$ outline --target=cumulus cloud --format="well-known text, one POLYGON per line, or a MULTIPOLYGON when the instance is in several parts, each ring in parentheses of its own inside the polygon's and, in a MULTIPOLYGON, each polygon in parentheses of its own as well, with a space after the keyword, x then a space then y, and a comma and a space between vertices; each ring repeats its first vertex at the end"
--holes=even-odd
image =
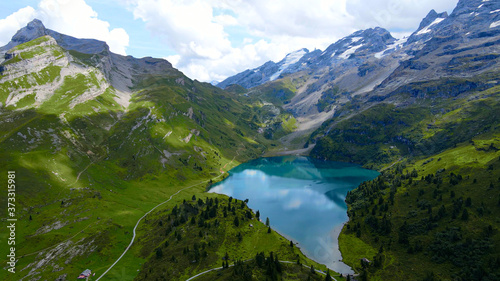
POLYGON ((97 13, 83 0, 41 0, 38 5, 37 9, 28 6, 28 7, 21 9, 4 19, 0 21, 0 42, 6 44, 15 33, 18 30, 24 26, 30 21, 35 18, 39 18, 47 28, 72 36, 79 38, 91 38, 105 41, 110 46, 110 50, 116 53, 122 54, 126 54, 126 48, 129 43, 129 37, 126 31, 121 28, 115 28, 110 30, 110 23, 99 19, 97 13))
MULTIPOLYGON (((409 34, 417 28, 420 21, 432 8, 438 12, 449 11, 455 6, 458 0, 312 0, 308 1, 296 0, 151 0, 113 0, 117 3, 126 6, 132 13, 135 19, 141 19, 152 36, 160 38, 174 55, 166 58, 189 77, 203 81, 222 80, 239 72, 256 67, 270 60, 279 61, 288 53, 305 47, 312 51, 316 48, 324 50, 327 46, 357 30, 380 26, 390 30, 396 38, 409 34)), ((93 38, 106 41, 113 52, 125 54, 129 41, 128 33, 122 28, 111 29, 109 23, 99 19, 97 13, 83 0, 40 0, 37 8, 26 7, 0 21, 0 42, 6 43, 15 32, 30 20, 36 17, 40 18, 48 28, 76 37, 93 38)))
POLYGON ((246 25, 253 34, 265 37, 282 36, 316 38, 326 36, 330 37, 335 33, 352 31, 352 26, 355 19, 347 13, 346 6, 346 0, 336 1, 326 0, 294 1, 276 0, 278 1, 257 0, 252 1, 234 1, 229 2, 227 7, 236 13, 241 24, 246 25))
POLYGON ((30 6, 26 7, 18 10, 4 19, 0 19, 0 46, 3 46, 7 44, 15 33, 18 30, 24 26, 35 17, 35 9, 30 6))
POLYGON ((195 58, 219 59, 230 50, 231 44, 225 31, 222 24, 213 22, 213 8, 208 1, 189 1, 167 0, 162 1, 148 0, 136 1, 133 12, 135 18, 141 18, 146 24, 147 28, 156 35, 161 37, 182 56, 187 56, 195 58))
POLYGON ((250 68, 256 67, 270 60, 278 61, 290 52, 305 47, 311 50, 317 49, 325 49, 328 45, 357 30, 380 26, 395 31, 395 36, 409 35, 416 28, 423 17, 432 9, 439 12, 453 8, 456 4, 456 0, 321 0, 302 1, 298 0, 255 0, 251 1, 239 0, 192 0, 188 1, 170 0, 122 0, 133 12, 135 17, 144 21, 150 32, 155 36, 160 36, 177 55, 171 57, 173 65, 190 77, 205 81, 220 80, 250 68), (235 29, 239 35, 244 34, 239 42, 235 38, 235 29))

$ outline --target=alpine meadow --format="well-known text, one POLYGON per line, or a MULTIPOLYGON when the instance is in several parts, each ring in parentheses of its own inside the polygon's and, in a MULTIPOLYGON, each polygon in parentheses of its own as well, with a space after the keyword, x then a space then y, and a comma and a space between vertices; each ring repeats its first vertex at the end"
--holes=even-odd
POLYGON ((217 83, 202 82, 182 73, 169 58, 136 57, 113 53, 108 43, 92 38, 81 39, 47 28, 40 19, 29 19, 0 51, 0 180, 3 192, 0 199, 2 280, 296 280, 455 280, 492 281, 500 279, 500 2, 493 0, 459 0, 452 13, 431 10, 412 34, 398 39, 381 26, 359 30, 330 44, 325 50, 301 48, 282 58, 235 74, 217 83), (327 228, 324 241, 310 235, 316 224, 327 228), (332 224, 327 226, 316 215, 328 210, 332 224), (239 198, 245 192, 259 196, 239 198), (237 174, 236 186, 227 187, 237 174))

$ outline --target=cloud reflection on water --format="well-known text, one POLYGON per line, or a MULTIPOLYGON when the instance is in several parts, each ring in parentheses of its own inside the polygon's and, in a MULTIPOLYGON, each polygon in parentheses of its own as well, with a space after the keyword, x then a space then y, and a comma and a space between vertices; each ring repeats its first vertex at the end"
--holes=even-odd
POLYGON ((287 158, 270 158, 258 159, 241 165, 230 171, 231 176, 211 188, 210 192, 221 193, 242 200, 249 198, 249 207, 255 210, 259 210, 262 218, 269 217, 273 228, 295 241, 299 241, 301 249, 308 253, 310 257, 324 264, 337 271, 349 274, 350 270, 345 264, 337 262, 341 258, 337 243, 338 232, 332 239, 332 231, 341 226, 347 219, 345 197, 348 191, 354 188, 363 181, 375 178, 379 173, 349 164, 319 161, 301 157, 287 158))

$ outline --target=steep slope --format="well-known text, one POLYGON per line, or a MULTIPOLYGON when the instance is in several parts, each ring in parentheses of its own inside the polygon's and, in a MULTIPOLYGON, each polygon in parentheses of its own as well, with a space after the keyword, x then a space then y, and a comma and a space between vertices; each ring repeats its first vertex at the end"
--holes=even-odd
POLYGON ((277 63, 270 61, 261 66, 251 70, 247 70, 234 76, 228 78, 216 85, 223 89, 231 85, 236 84, 240 85, 246 88, 251 88, 265 83, 266 82, 276 80, 282 74, 296 72, 296 69, 300 68, 300 64, 298 62, 312 55, 317 51, 311 53, 306 49, 304 48, 288 54, 284 59, 277 63))
MULTIPOLYGON (((401 63, 393 73, 371 92, 357 96, 335 113, 335 117, 323 125, 311 140, 324 138, 313 153, 322 157, 348 160, 360 163, 375 162, 385 162, 394 160, 395 155, 403 155, 413 151, 405 149, 384 160, 382 143, 386 146, 404 144, 405 146, 418 144, 420 136, 410 138, 409 133, 405 134, 405 130, 412 128, 413 123, 420 122, 439 113, 434 109, 452 110, 449 106, 454 99, 469 100, 475 98, 475 92, 491 88, 498 84, 498 71, 500 64, 499 51, 500 29, 494 26, 489 28, 498 18, 499 3, 465 0, 459 2, 456 8, 448 18, 431 12, 422 23, 418 31, 409 37, 408 41, 415 41, 401 50, 413 55, 411 58, 401 63), (377 133, 381 138, 371 139, 366 127, 353 127, 347 120, 353 118, 361 123, 372 119, 362 120, 364 112, 383 114, 395 122, 399 121, 399 128, 392 123, 386 127, 393 128, 392 134, 386 130, 377 133), (398 110, 402 112, 416 108, 420 108, 408 122, 397 120, 393 113, 398 110), (328 152, 330 147, 327 143, 334 139, 341 139, 344 146, 346 141, 354 144, 349 151, 339 147, 328 152), (433 36, 424 40, 414 40, 425 27, 433 36), (369 149, 372 153, 367 154, 359 153, 369 146, 378 146, 378 149, 369 149), (395 110, 386 111, 384 105, 395 105, 395 110), (344 123, 349 127, 341 129, 344 123), (361 132, 365 138, 358 137, 361 132), (353 132, 357 137, 349 136, 353 132)), ((455 104, 456 108, 464 104, 455 104)))
MULTIPOLYGON (((256 80, 249 84, 247 78, 252 76, 237 75, 222 82, 220 86, 237 83, 245 87, 251 87, 247 94, 261 97, 268 101, 280 104, 298 119, 297 127, 303 129, 304 135, 319 127, 324 121, 345 112, 352 100, 361 99, 364 109, 382 101, 398 104, 412 101, 397 98, 397 94, 410 90, 406 87, 412 83, 419 83, 440 78, 448 78, 448 82, 471 78, 499 69, 498 49, 500 13, 500 7, 497 1, 462 0, 448 17, 447 13, 438 14, 433 10, 424 18, 416 31, 409 38, 394 39, 389 32, 381 28, 377 28, 358 31, 332 44, 323 52, 317 51, 306 54, 288 71, 281 73, 278 79, 272 81, 256 80)), ((294 137, 302 137, 298 133, 294 137)))
MULTIPOLYGON (((226 171, 241 161, 259 156, 273 142, 264 137, 263 124, 282 123, 283 114, 275 107, 267 107, 249 98, 226 92, 209 84, 191 80, 162 59, 125 57, 111 53, 106 45, 94 40, 81 40, 47 30, 36 20, 18 33, 5 50, 5 59, 0 66, 0 158, 1 166, 16 173, 16 252, 18 260, 15 275, 4 270, 0 274, 1 280, 72 279, 86 268, 92 268, 99 276, 118 258, 132 238, 132 229, 141 216, 155 206, 176 194, 166 208, 205 190, 207 183, 222 179, 226 171)), ((138 273, 134 266, 145 261, 139 254, 133 250, 124 256, 121 266, 117 266, 106 275, 106 280, 133 279, 138 273)), ((3 241, 9 235, 4 229, 0 234, 3 241)), ((5 258, 8 249, 2 246, 1 253, 5 258)), ((7 173, 1 175, 1 180, 7 182, 7 173)), ((1 197, 2 204, 7 205, 7 197, 1 197)), ((2 209, 0 214, 6 218, 6 209, 2 209)))
MULTIPOLYGON (((500 226, 495 214, 499 206, 500 192, 498 188, 500 173, 498 145, 500 132, 500 122, 498 115, 500 96, 499 85, 486 91, 476 92, 468 98, 444 99, 435 102, 431 114, 423 107, 414 106, 406 109, 393 109, 389 111, 392 118, 386 117, 384 110, 375 107, 349 122, 350 126, 366 133, 357 134, 358 138, 370 138, 373 145, 383 145, 388 158, 391 154, 400 155, 400 151, 405 150, 404 157, 396 159, 397 163, 386 169, 378 179, 364 184, 347 196, 350 220, 341 237, 341 249, 346 259, 359 270, 366 273, 370 280, 398 280, 402 278, 410 280, 498 280, 500 274, 498 267, 500 240, 498 233, 500 226), (392 140, 399 143, 390 147, 391 134, 398 130, 398 137, 392 140), (362 265, 358 262, 362 258, 368 258, 373 263, 362 265), (376 131, 386 132, 389 143, 384 143, 383 136, 376 131)), ((359 147, 352 131, 343 134, 351 134, 351 145, 347 145, 348 149, 359 147)), ((366 157, 365 162, 381 161, 387 163, 385 159, 366 157)))
POLYGON ((499 185, 500 171, 499 134, 498 128, 494 134, 482 134, 443 152, 418 159, 410 159, 397 164, 384 172, 378 179, 364 184, 348 195, 346 199, 350 207, 348 212, 350 219, 340 237, 340 247, 345 259, 369 280, 499 280, 500 224, 496 215, 500 208, 500 196, 499 185), (360 264, 361 257, 373 261, 369 264, 360 264))
POLYGON ((325 121, 332 117, 337 108, 337 104, 343 104, 349 101, 352 96, 369 91, 382 81, 387 78, 392 71, 398 67, 398 59, 407 55, 394 52, 402 47, 403 41, 395 40, 389 32, 381 28, 376 28, 356 32, 349 36, 331 45, 324 51, 317 50, 305 54, 296 61, 297 55, 294 60, 289 59, 290 55, 279 63, 289 61, 296 62, 289 65, 280 72, 277 67, 268 73, 258 77, 267 77, 264 79, 253 79, 261 73, 264 66, 229 78, 217 85, 225 88, 228 84, 236 83, 245 87, 252 87, 247 94, 280 105, 294 116, 297 121, 297 129, 293 134, 281 140, 284 144, 284 149, 294 149, 302 147, 308 135, 316 129, 325 121), (272 75, 277 80, 266 79, 272 75))
POLYGON ((310 142, 316 144, 311 153, 315 157, 359 163, 366 166, 380 169, 384 172, 378 179, 363 184, 347 196, 350 220, 341 234, 339 242, 345 261, 359 271, 361 280, 500 280, 498 268, 500 240, 500 224, 494 214, 498 208, 500 192, 497 187, 500 176, 498 144, 500 131, 499 106, 500 97, 498 48, 499 31, 494 23, 498 20, 498 1, 460 1, 451 15, 430 13, 402 50, 412 57, 405 61, 383 82, 372 91, 355 97, 336 111, 333 117, 311 136, 310 142), (370 262, 359 262, 366 257, 370 262))
POLYGON ((500 40, 500 30, 495 24, 500 18, 500 3, 493 1, 468 0, 460 1, 450 16, 443 15, 435 15, 432 23, 426 24, 430 15, 421 23, 426 26, 416 31, 408 39, 409 44, 404 49, 412 57, 401 63, 395 71, 372 92, 376 95, 384 95, 393 91, 397 88, 412 82, 426 81, 445 77, 472 77, 479 74, 498 69, 498 40, 500 40))

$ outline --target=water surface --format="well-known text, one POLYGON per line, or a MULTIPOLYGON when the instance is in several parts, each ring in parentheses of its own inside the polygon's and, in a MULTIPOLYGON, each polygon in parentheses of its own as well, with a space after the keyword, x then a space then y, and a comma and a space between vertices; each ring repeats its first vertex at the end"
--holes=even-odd
POLYGON ((240 165, 231 170, 229 177, 212 187, 209 192, 221 193, 241 200, 249 199, 249 207, 260 212, 260 218, 265 221, 266 217, 270 218, 271 227, 295 242, 299 242, 299 247, 309 257, 340 273, 352 273, 351 269, 341 261, 341 255, 338 249, 338 235, 343 225, 348 219, 346 212, 347 208, 344 201, 347 192, 358 186, 363 181, 374 179, 380 173, 351 164, 318 160, 306 157, 292 156, 261 158, 240 165))

